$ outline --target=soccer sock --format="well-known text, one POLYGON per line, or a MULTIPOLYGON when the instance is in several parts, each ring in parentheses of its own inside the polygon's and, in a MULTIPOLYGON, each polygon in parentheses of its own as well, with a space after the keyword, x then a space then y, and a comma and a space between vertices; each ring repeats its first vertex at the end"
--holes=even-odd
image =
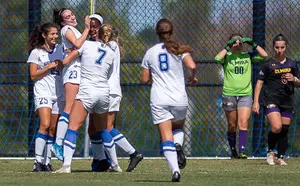
POLYGON ((35 142, 35 158, 36 162, 41 163, 42 163, 43 154, 45 147, 48 134, 47 136, 47 134, 43 134, 39 132, 37 132, 35 142))
POLYGON ((51 163, 51 156, 52 158, 51 154, 52 156, 51 150, 50 150, 54 142, 54 137, 52 136, 48 136, 46 143, 46 146, 44 152, 44 163, 43 161, 44 165, 52 164, 51 163))
POLYGON ((274 133, 270 130, 268 134, 268 149, 269 147, 268 151, 274 151, 274 149, 278 140, 279 136, 279 133, 274 133))
POLYGON ((248 136, 248 131, 246 130, 239 130, 239 153, 246 153, 244 152, 246 147, 248 136))
POLYGON ((228 136, 228 140, 231 151, 235 151, 236 149, 236 132, 229 132, 227 134, 228 136))
POLYGON ((120 147, 126 152, 130 155, 131 154, 132 154, 136 151, 135 149, 128 141, 124 136, 124 135, 117 130, 118 129, 113 128, 110 132, 111 135, 115 143, 116 144, 120 147))
POLYGON ((104 153, 104 148, 101 137, 100 133, 96 133, 98 134, 94 136, 90 136, 91 144, 92 145, 93 157, 95 159, 101 160, 106 159, 105 152, 104 153))
POLYGON ((107 130, 103 130, 102 132, 101 130, 101 135, 103 144, 108 156, 109 156, 109 157, 111 161, 111 165, 113 166, 118 165, 118 162, 116 152, 114 141, 111 135, 107 130))
POLYGON ((288 148, 288 135, 289 125, 283 124, 282 127, 281 132, 279 134, 280 136, 278 142, 278 158, 283 158, 288 148))
POLYGON ((71 166, 72 158, 76 148, 76 139, 77 141, 78 132, 70 129, 68 129, 66 133, 66 135, 63 146, 64 160, 63 165, 66 166, 71 166))
POLYGON ((59 118, 57 126, 56 138, 55 143, 61 146, 63 145, 63 141, 66 135, 67 129, 68 129, 69 121, 69 114, 65 112, 62 112, 61 116, 59 118))
POLYGON ((179 169, 178 163, 178 159, 176 149, 173 141, 166 141, 162 143, 162 150, 169 166, 173 174, 176 171, 180 172, 179 169))
POLYGON ((173 130, 174 144, 178 143, 178 145, 179 143, 182 147, 184 138, 184 133, 183 129, 175 129, 177 130, 173 130))

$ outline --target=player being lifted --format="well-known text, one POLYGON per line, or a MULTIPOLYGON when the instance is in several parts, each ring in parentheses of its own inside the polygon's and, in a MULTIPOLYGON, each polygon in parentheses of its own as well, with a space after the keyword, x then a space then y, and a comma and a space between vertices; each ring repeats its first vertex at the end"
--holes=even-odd
MULTIPOLYGON (((81 74, 80 67, 80 58, 76 58, 66 66, 63 70, 63 80, 65 91, 65 98, 66 102, 64 110, 59 119, 58 124, 55 142, 51 149, 51 150, 59 160, 63 160, 63 150, 62 146, 68 127, 69 119, 69 115, 77 93, 79 88, 80 78, 81 74)), ((68 55, 73 49, 78 49, 82 46, 86 39, 88 35, 90 27, 90 20, 88 16, 85 17, 85 28, 82 34, 76 29, 77 23, 76 17, 70 9, 63 8, 61 9, 54 9, 53 16, 54 22, 61 26, 61 39, 64 46, 66 55, 68 55)))
MULTIPOLYGON (((108 117, 107 122, 107 129, 113 137, 114 142, 126 152, 130 155, 130 162, 128 167, 126 171, 131 172, 143 158, 142 154, 137 152, 135 148, 130 144, 123 134, 118 131, 114 126, 116 114, 119 111, 122 95, 120 83, 120 49, 118 41, 119 40, 118 31, 108 24, 103 28, 109 30, 110 35, 105 43, 115 52, 116 56, 116 60, 114 61, 112 73, 109 79, 110 90, 110 94, 109 99, 110 100, 108 117)), ((103 171, 107 170, 107 161, 105 155, 101 149, 103 149, 101 143, 98 142, 101 141, 101 136, 97 135, 94 125, 98 124, 94 122, 92 114, 90 116, 89 134, 93 148, 95 158, 93 159, 92 166, 92 171, 103 171)), ((90 15, 91 21, 90 40, 99 41, 98 36, 99 32, 99 28, 103 20, 98 13, 90 15)), ((104 33, 100 33, 101 36, 104 33)), ((100 32, 102 31, 100 28, 100 32)))
POLYGON ((37 26, 31 34, 29 39, 30 53, 27 63, 30 63, 30 76, 34 83, 34 96, 35 110, 39 113, 40 123, 39 129, 36 135, 35 146, 35 159, 33 171, 37 172, 42 171, 52 171, 51 164, 51 153, 50 149, 53 144, 56 128, 57 121, 60 113, 62 112, 64 105, 64 92, 61 74, 57 60, 62 60, 64 56, 64 51, 62 45, 57 44, 58 34, 58 26, 51 23, 46 23, 40 26, 37 26), (42 156, 44 152, 44 162, 42 162, 42 156))
POLYGON ((268 147, 267 162, 270 166, 275 164, 275 158, 274 151, 276 144, 278 151, 277 160, 276 164, 281 165, 287 165, 283 158, 288 147, 288 132, 293 114, 293 104, 294 86, 300 86, 300 81, 298 80, 299 72, 296 63, 292 60, 286 57, 286 50, 288 43, 287 39, 281 34, 278 34, 273 40, 273 47, 275 54, 274 56, 266 61, 259 73, 254 95, 254 101, 252 109, 255 113, 259 114, 259 97, 263 84, 265 87, 262 97, 266 116, 271 125, 271 129, 268 134, 268 147))
POLYGON ((251 38, 243 38, 243 36, 239 34, 233 34, 228 42, 226 47, 223 50, 219 52, 215 58, 216 62, 220 63, 223 67, 224 73, 224 83, 222 96, 223 108, 225 112, 228 123, 228 140, 231 152, 231 158, 240 158, 247 159, 246 148, 248 136, 248 120, 250 119, 252 103, 252 85, 251 81, 252 69, 252 64, 257 62, 262 61, 268 56, 264 49, 256 44, 251 38), (258 55, 251 54, 243 51, 244 47, 244 43, 250 45, 255 50, 258 55), (236 130, 238 126, 239 132, 239 154, 237 153, 236 146, 236 130))
POLYGON ((185 85, 182 61, 186 65, 189 70, 189 75, 188 80, 192 86, 197 82, 195 75, 196 66, 190 54, 194 51, 189 45, 181 45, 171 40, 171 38, 173 31, 173 24, 167 19, 160 19, 156 25, 156 32, 161 42, 148 49, 143 59, 142 64, 143 69, 142 72, 141 83, 147 83, 152 81, 150 103, 153 122, 158 128, 162 141, 161 147, 172 173, 172 182, 180 182, 180 172, 179 167, 184 168, 186 162, 182 147, 184 136, 183 127, 187 112, 188 98, 185 89, 185 85))

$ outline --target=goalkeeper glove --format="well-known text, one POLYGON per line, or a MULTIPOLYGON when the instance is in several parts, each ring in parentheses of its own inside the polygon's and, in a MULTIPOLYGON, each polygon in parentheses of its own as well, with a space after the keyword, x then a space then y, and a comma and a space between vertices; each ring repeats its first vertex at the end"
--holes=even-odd
POLYGON ((250 45, 255 49, 256 49, 258 45, 254 42, 252 38, 249 38, 245 37, 247 38, 242 38, 241 42, 242 40, 242 43, 246 43, 250 45))
POLYGON ((238 40, 240 39, 237 38, 232 38, 232 39, 228 41, 226 47, 224 48, 228 51, 232 48, 233 44, 238 40))

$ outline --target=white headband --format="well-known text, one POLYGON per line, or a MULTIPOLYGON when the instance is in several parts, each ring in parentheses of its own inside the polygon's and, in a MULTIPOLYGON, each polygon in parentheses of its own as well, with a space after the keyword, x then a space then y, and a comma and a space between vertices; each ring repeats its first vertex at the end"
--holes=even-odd
POLYGON ((94 18, 98 20, 102 25, 103 23, 103 19, 100 15, 96 14, 92 14, 88 17, 90 18, 94 18))

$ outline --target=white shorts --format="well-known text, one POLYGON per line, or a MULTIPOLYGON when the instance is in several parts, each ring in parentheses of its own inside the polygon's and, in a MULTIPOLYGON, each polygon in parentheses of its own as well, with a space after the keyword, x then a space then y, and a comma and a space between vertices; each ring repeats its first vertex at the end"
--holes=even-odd
POLYGON ((172 122, 177 122, 175 121, 183 120, 186 118, 187 110, 187 106, 160 106, 150 104, 153 122, 155 124, 159 124, 163 122, 168 120, 172 120, 172 122))
POLYGON ((97 88, 89 86, 86 86, 81 84, 78 92, 75 99, 80 100, 82 103, 85 109, 90 113, 94 113, 101 114, 107 112, 108 112, 109 104, 109 87, 107 88, 97 88))
POLYGON ((44 97, 46 98, 36 98, 34 99, 35 107, 35 111, 40 108, 47 107, 51 109, 52 110, 51 113, 54 114, 61 114, 63 112, 65 104, 65 101, 62 101, 58 99, 58 100, 52 98, 48 98, 44 97))
POLYGON ((63 84, 68 83, 76 84, 80 84, 81 70, 81 68, 82 67, 74 65, 76 66, 71 66, 67 68, 64 68, 63 71, 63 84))
POLYGON ((118 95, 114 94, 111 94, 109 97, 109 112, 118 112, 119 110, 122 97, 118 95))

